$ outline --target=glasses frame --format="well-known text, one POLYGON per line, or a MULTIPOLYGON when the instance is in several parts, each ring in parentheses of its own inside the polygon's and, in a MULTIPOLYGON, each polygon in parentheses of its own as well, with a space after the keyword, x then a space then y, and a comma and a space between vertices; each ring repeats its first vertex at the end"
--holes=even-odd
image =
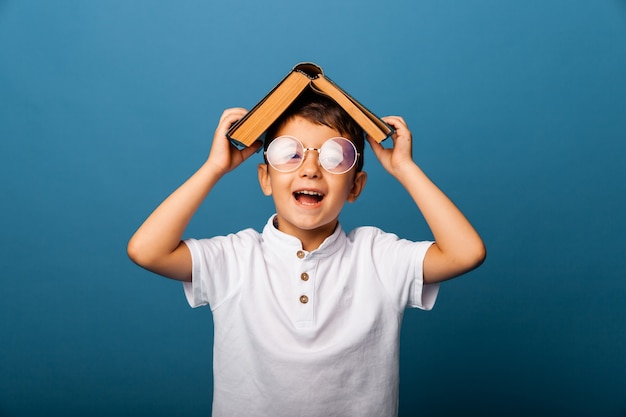
POLYGON ((320 148, 306 147, 303 144, 298 138, 288 135, 283 135, 275 138, 269 144, 267 149, 264 153, 265 158, 269 165, 273 167, 276 171, 285 173, 292 172, 300 168, 304 162, 307 151, 317 151, 318 155, 317 161, 319 166, 321 166, 326 172, 337 175, 344 174, 348 172, 356 165, 358 160, 361 156, 361 153, 357 149, 354 143, 349 139, 339 136, 330 138, 324 141, 320 148), (354 151, 355 157, 350 167, 343 171, 339 172, 333 172, 324 167, 320 158, 324 145, 330 141, 337 139, 346 140, 352 147, 354 151), (302 149, 302 158, 298 164, 294 168, 286 170, 285 169, 281 169, 272 164, 270 158, 268 158, 268 154, 273 144, 278 140, 283 138, 287 138, 295 140, 299 144, 302 149))

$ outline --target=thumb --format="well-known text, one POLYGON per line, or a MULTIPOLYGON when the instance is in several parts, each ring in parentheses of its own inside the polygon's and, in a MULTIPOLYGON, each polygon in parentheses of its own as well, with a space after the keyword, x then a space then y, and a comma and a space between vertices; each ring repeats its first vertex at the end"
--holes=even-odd
POLYGON ((381 143, 380 143, 376 141, 368 135, 367 138, 368 143, 369 143, 371 148, 376 156, 376 157, 380 159, 381 152, 385 149, 384 148, 381 143))
POLYGON ((256 140, 255 142, 248 147, 245 148, 241 150, 242 155, 245 160, 260 150, 263 144, 264 143, 260 140, 256 140))

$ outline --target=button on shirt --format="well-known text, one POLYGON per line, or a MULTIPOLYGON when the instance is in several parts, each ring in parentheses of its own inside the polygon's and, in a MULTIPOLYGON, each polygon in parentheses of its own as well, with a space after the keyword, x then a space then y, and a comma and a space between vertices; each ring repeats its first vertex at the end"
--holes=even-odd
POLYGON ((199 240, 187 240, 193 263, 192 282, 183 285, 190 306, 210 305, 214 321, 214 386, 213 417, 243 415, 250 416, 396 416, 398 408, 398 350, 401 321, 405 307, 432 309, 440 286, 422 284, 422 265, 424 256, 431 242, 412 242, 372 227, 358 228, 346 235, 339 225, 316 251, 304 251, 299 240, 276 229, 270 219, 261 234, 249 228, 231 235, 199 240))

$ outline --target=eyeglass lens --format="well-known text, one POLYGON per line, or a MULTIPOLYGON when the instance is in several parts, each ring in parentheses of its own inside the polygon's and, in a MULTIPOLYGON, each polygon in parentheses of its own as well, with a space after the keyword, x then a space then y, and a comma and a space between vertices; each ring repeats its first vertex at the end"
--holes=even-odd
POLYGON ((319 162, 322 167, 329 172, 337 174, 345 173, 351 169, 356 162, 357 154, 356 149, 353 143, 347 139, 339 137, 329 139, 324 143, 320 149, 312 148, 305 148, 299 140, 293 137, 287 136, 282 136, 273 140, 270 144, 266 152, 266 156, 269 163, 278 171, 287 172, 295 170, 302 164, 306 151, 312 150, 319 151, 319 162))

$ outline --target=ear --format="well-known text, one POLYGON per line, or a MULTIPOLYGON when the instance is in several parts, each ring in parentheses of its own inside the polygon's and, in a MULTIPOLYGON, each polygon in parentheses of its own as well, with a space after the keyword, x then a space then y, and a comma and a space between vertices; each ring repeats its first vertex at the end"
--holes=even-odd
POLYGON ((355 178, 349 193, 347 197, 347 202, 353 203, 358 198, 362 191, 366 183, 367 179, 367 173, 363 171, 355 173, 355 178))
POLYGON ((264 195, 268 196, 272 195, 271 179, 270 178, 268 165, 263 163, 258 165, 258 178, 261 189, 264 195))

